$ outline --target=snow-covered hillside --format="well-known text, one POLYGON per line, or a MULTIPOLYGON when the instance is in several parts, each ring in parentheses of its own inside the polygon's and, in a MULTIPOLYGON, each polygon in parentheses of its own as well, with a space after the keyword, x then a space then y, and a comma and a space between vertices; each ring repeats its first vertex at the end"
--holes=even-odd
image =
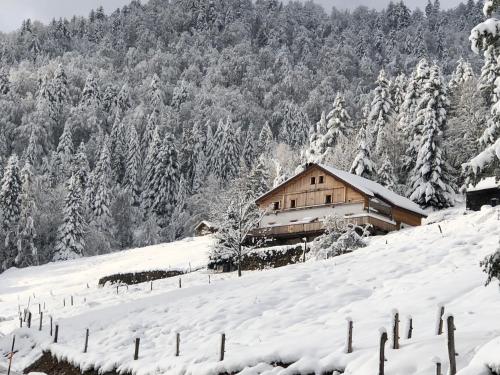
MULTIPOLYGON (((16 323, 17 297, 24 306, 30 294, 35 293, 33 326, 37 327, 38 302, 48 300, 46 316, 52 314, 60 327, 59 343, 53 344, 45 324, 43 330, 22 328, 14 331, 18 338, 14 367, 21 370, 47 349, 58 356, 86 368, 95 366, 107 371, 114 368, 139 374, 214 374, 245 369, 242 374, 303 374, 338 369, 348 374, 377 374, 379 330, 383 326, 390 332, 391 310, 399 309, 402 323, 401 350, 387 350, 386 374, 434 374, 433 357, 438 356, 443 360, 443 374, 447 371, 446 335, 435 336, 436 312, 440 303, 455 316, 458 370, 462 374, 488 374, 485 364, 500 365, 500 323, 497 315, 500 310, 500 293, 496 285, 483 286, 485 278, 478 261, 497 248, 500 231, 498 213, 492 208, 466 215, 458 208, 430 216, 428 225, 370 239, 369 246, 347 255, 324 261, 313 261, 272 270, 247 272, 239 279, 227 274, 214 276, 209 285, 206 271, 199 271, 183 277, 183 289, 178 288, 177 279, 159 281, 152 293, 144 283, 116 293, 116 288, 95 288, 97 278, 109 273, 147 268, 164 268, 203 263, 210 239, 203 238, 106 256, 43 266, 36 269, 12 270, 0 276, 0 321, 0 329, 6 334, 16 323), (354 352, 345 355, 346 319, 349 315, 354 321, 354 352), (411 314, 414 324, 413 339, 404 339, 406 316, 411 314), (223 331, 227 337, 225 361, 218 361, 220 335, 223 331), (139 360, 133 361, 133 339, 141 338, 139 360), (181 335, 180 357, 174 357, 175 332, 181 335), (86 327, 90 329, 89 353, 82 353, 86 327), (62 298, 75 295, 75 306, 62 307, 62 298), (292 364, 288 369, 270 366, 273 362, 292 364), (86 290, 86 282, 93 284, 86 290)), ((0 341, 0 360, 10 347, 11 338, 9 334, 0 341)))

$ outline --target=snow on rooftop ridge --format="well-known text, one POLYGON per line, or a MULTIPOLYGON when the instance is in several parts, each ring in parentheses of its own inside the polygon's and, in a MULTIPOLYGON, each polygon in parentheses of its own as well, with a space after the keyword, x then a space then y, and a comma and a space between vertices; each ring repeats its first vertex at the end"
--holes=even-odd
POLYGON ((427 216, 426 212, 420 208, 417 204, 408 199, 397 194, 375 182, 330 166, 320 164, 319 166, 342 179, 364 193, 370 196, 379 196, 389 202, 397 206, 424 216, 427 216))
POLYGON ((496 182, 496 177, 492 176, 491 177, 487 177, 482 179, 475 185, 470 184, 467 189, 468 192, 477 191, 487 189, 496 188, 500 187, 500 180, 496 182))

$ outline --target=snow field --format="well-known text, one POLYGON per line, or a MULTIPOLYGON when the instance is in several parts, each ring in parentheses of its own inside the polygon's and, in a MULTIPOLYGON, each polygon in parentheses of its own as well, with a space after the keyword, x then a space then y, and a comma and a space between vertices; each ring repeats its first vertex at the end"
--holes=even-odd
MULTIPOLYGON (((378 369, 378 350, 381 328, 387 330, 389 338, 386 348, 386 374, 429 374, 435 372, 435 357, 441 358, 444 374, 448 369, 446 334, 436 336, 436 315, 441 303, 455 318, 457 363, 460 374, 488 374, 485 364, 499 367, 500 327, 498 320, 500 294, 496 285, 483 286, 485 277, 479 266, 479 261, 498 247, 500 228, 495 209, 487 208, 480 212, 463 215, 463 208, 432 215, 428 221, 432 224, 370 239, 369 246, 346 255, 323 261, 311 261, 277 269, 244 273, 243 278, 235 278, 234 274, 214 275, 209 285, 206 272, 200 271, 185 276, 182 289, 178 288, 177 279, 163 280, 157 291, 147 292, 147 285, 139 284, 117 295, 114 288, 84 290, 80 285, 101 275, 98 264, 106 270, 114 268, 99 257, 39 267, 37 274, 28 270, 12 270, 0 276, 1 289, 0 316, 16 316, 18 293, 23 301, 34 289, 36 294, 47 296, 57 283, 64 284, 64 295, 80 290, 79 298, 86 298, 88 302, 53 311, 60 329, 59 343, 54 344, 46 330, 21 328, 14 331, 19 340, 19 351, 16 355, 15 370, 21 370, 45 349, 84 368, 97 367, 104 371, 114 369, 141 374, 212 374, 242 370, 242 374, 302 374, 335 369, 344 370, 346 374, 374 375, 378 369), (390 349, 394 308, 398 310, 400 318, 400 350, 390 349), (347 317, 354 321, 353 353, 346 354, 347 317), (227 334, 225 361, 218 361, 221 332, 227 334), (133 361, 133 339, 141 337, 139 360, 133 361), (413 318, 413 338, 406 340, 407 315, 413 318), (90 329, 89 353, 82 353, 86 327, 90 329), (181 334, 180 357, 174 357, 176 332, 181 334), (86 276, 80 270, 93 262, 97 270, 86 276), (294 364, 287 368, 270 366, 273 362, 294 364)), ((208 248, 209 238, 164 245, 173 252, 190 251, 188 244, 208 248)), ((123 260, 140 270, 146 249, 137 249, 130 252, 135 260, 123 260)), ((10 335, 0 340, 0 356, 9 350, 10 335)), ((4 321, 0 327, 6 335, 18 322, 4 321)), ((124 272, 130 271, 123 266, 115 265, 124 272)), ((164 261, 171 262, 165 254, 164 261)))

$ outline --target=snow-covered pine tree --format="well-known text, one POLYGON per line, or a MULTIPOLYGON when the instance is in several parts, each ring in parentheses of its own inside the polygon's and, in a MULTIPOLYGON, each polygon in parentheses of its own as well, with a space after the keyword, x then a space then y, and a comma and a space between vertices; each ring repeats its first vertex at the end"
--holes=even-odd
POLYGON ((6 69, 5 68, 1 68, 0 71, 0 95, 7 95, 10 91, 10 82, 8 73, 6 69))
POLYGON ((200 190, 204 183, 208 173, 207 168, 207 160, 205 154, 203 150, 201 150, 198 155, 198 159, 196 162, 193 181, 192 186, 192 193, 195 194, 200 190))
POLYGON ((18 157, 13 153, 8 160, 6 167, 5 167, 0 189, 0 207, 2 215, 2 228, 6 231, 14 230, 18 223, 20 218, 22 182, 20 176, 18 157))
POLYGON ((15 258, 17 254, 17 226, 20 220, 21 206, 21 195, 22 185, 19 171, 18 158, 14 153, 10 157, 4 171, 0 189, 0 208, 2 223, 2 230, 4 237, 0 247, 0 269, 5 270, 11 267, 15 264, 15 258))
POLYGON ((409 198, 423 207, 445 208, 454 205, 454 192, 452 184, 449 178, 449 168, 446 162, 442 148, 442 133, 445 128, 447 119, 447 110, 449 103, 445 84, 438 67, 434 64, 430 70, 430 75, 423 89, 423 95, 418 107, 417 118, 422 124, 422 134, 418 148, 418 153, 415 166, 410 175, 409 180, 411 184, 409 194, 409 198))
POLYGON ((491 105, 497 101, 498 97, 495 93, 495 82, 498 77, 500 77, 500 64, 498 63, 498 59, 500 56, 498 49, 499 48, 494 45, 490 43, 484 52, 484 56, 485 60, 482 68, 478 85, 478 88, 482 95, 487 105, 491 105))
POLYGON ((15 261, 17 267, 26 267, 39 264, 38 253, 37 249, 35 245, 35 240, 37 235, 34 223, 35 204, 34 187, 34 178, 31 165, 26 161, 21 173, 22 184, 21 201, 21 210, 17 233, 18 233, 17 254, 15 261))
POLYGON ((391 190, 394 190, 396 185, 396 179, 393 166, 387 153, 385 153, 382 164, 380 168, 377 173, 377 179, 380 184, 385 187, 391 190))
POLYGON ((405 100, 407 86, 408 84, 408 80, 405 74, 401 73, 390 83, 390 87, 391 99, 393 104, 393 108, 395 115, 399 115, 402 105, 405 100))
POLYGON ((128 85, 126 82, 122 87, 116 99, 117 106, 117 110, 124 114, 131 108, 130 94, 130 90, 128 85))
POLYGON ((149 146, 148 151, 142 167, 143 172, 142 185, 142 208, 146 213, 150 211, 154 199, 156 179, 156 167, 160 164, 159 158, 162 145, 162 140, 157 126, 153 131, 153 135, 149 146))
POLYGON ((257 153, 260 155, 264 153, 268 153, 270 150, 271 143, 273 142, 273 134, 268 121, 266 121, 261 130, 258 138, 257 153))
POLYGON ((255 160, 256 153, 255 151, 256 147, 255 142, 256 137, 255 130, 255 126, 252 122, 245 134, 242 151, 241 159, 244 166, 246 170, 250 170, 255 160))
POLYGON ((471 64, 467 62, 462 58, 460 58, 457 63, 457 66, 450 79, 448 86, 451 91, 455 90, 462 86, 474 77, 474 73, 471 64))
POLYGON ((85 244, 85 232, 86 224, 84 220, 84 209, 82 203, 83 202, 80 184, 77 176, 72 175, 67 184, 66 190, 67 192, 64 205, 63 214, 63 221, 58 230, 57 241, 55 251, 53 258, 54 261, 71 259, 75 259, 83 256, 85 244))
POLYGON ((62 64, 59 64, 54 73, 54 76, 51 82, 51 90, 53 99, 52 103, 53 107, 51 111, 54 117, 53 118, 58 126, 62 126, 63 121, 64 117, 64 112, 69 108, 67 107, 71 100, 69 90, 66 73, 62 64))
MULTIPOLYGON (((474 182, 480 177, 482 172, 492 171, 499 165, 500 157, 500 110, 499 106, 500 100, 500 83, 498 77, 500 70, 500 64, 498 50, 498 40, 500 36, 500 20, 492 17, 494 13, 500 9, 500 2, 497 0, 487 0, 484 4, 483 13, 488 19, 474 27, 469 38, 471 42, 473 51, 477 53, 484 50, 485 61, 485 65, 488 63, 492 72, 488 78, 490 84, 494 76, 495 78, 493 82, 494 86, 493 93, 490 97, 491 107, 490 115, 487 122, 487 128, 480 139, 481 152, 473 158, 467 163, 463 165, 464 174, 467 176, 465 183, 474 182)), ((482 72, 481 78, 481 82, 485 83, 482 72)))
POLYGON ((82 194, 86 191, 88 184, 89 177, 90 171, 89 163, 87 157, 86 145, 82 142, 79 146, 76 153, 74 154, 72 162, 72 174, 75 175, 79 182, 81 188, 82 194))
POLYGON ((371 104, 371 109, 368 118, 370 129, 373 135, 374 149, 377 154, 381 152, 385 135, 385 129, 391 120, 394 113, 389 87, 390 83, 386 76, 385 71, 381 70, 376 82, 377 86, 374 91, 374 97, 371 104))
POLYGON ((181 174, 178 158, 178 152, 173 137, 171 133, 167 133, 164 138, 158 157, 158 161, 154 168, 154 177, 152 186, 153 190, 149 194, 150 199, 152 199, 152 204, 151 209, 156 215, 162 228, 169 224, 170 216, 175 208, 177 193, 178 193, 181 174))
POLYGON ((351 118, 346 109, 345 99, 341 93, 337 93, 331 110, 326 117, 326 124, 324 130, 323 128, 322 119, 318 125, 317 124, 319 134, 317 144, 318 144, 317 151, 321 156, 319 162, 324 162, 329 159, 335 148, 342 140, 346 139, 352 127, 352 123, 351 118))
POLYGON ((358 146, 358 150, 350 170, 349 172, 368 179, 373 179, 375 172, 375 165, 372 160, 371 156, 369 136, 368 132, 366 129, 366 119, 361 125, 361 127, 357 135, 358 146))
POLYGON ((310 127, 309 136, 309 143, 307 147, 303 152, 301 158, 303 163, 310 163, 308 162, 317 163, 323 163, 323 155, 321 152, 320 143, 325 132, 326 126, 326 116, 325 112, 322 112, 320 121, 310 127))
POLYGON ((130 193, 132 197, 132 204, 135 206, 139 206, 141 193, 139 179, 140 174, 141 154, 138 136, 135 126, 132 124, 127 128, 126 137, 126 157, 125 170, 123 184, 124 189, 130 193))
POLYGON ((143 133, 141 145, 142 153, 146 158, 150 145, 154 137, 155 131, 159 131, 160 125, 160 112, 156 111, 152 111, 148 117, 147 122, 146 128, 143 133))
POLYGON ((121 184, 122 183, 125 171, 127 145, 125 137, 126 137, 122 115, 121 107, 118 106, 113 124, 111 129, 110 138, 111 167, 113 175, 114 181, 121 184))
POLYGON ((287 101, 282 104, 278 112, 273 116, 277 117, 280 125, 281 125, 278 138, 280 142, 284 143, 295 149, 299 148, 305 144, 308 136, 309 126, 309 121, 307 116, 294 102, 287 101))
POLYGON ((161 88, 161 83, 159 78, 155 73, 151 79, 150 88, 150 92, 149 103, 151 110, 157 112, 161 114, 164 103, 163 96, 163 92, 161 88))
POLYGON ((81 106, 89 108, 98 108, 100 105, 100 94, 97 82, 95 75, 91 72, 87 77, 82 93, 80 103, 81 106))
POLYGON ((103 230, 110 228, 111 216, 110 217, 111 194, 111 166, 110 143, 109 137, 106 137, 103 143, 99 160, 94 171, 94 177, 92 183, 94 184, 93 189, 95 193, 91 205, 93 216, 93 220, 97 227, 103 230))
POLYGON ((64 174, 67 179, 71 174, 71 167, 74 149, 72 134, 71 123, 67 121, 64 126, 64 130, 59 139, 59 142, 56 150, 58 155, 60 165, 60 169, 64 174))
POLYGON ((239 171, 240 149, 240 143, 236 131, 230 118, 226 118, 226 122, 220 121, 217 129, 213 137, 213 144, 214 148, 211 153, 211 160, 209 160, 210 172, 214 174, 220 182, 222 184, 224 184, 237 175, 239 171))
POLYGON ((266 161, 266 159, 262 154, 252 168, 246 180, 247 186, 248 199, 255 199, 259 197, 269 190, 270 186, 270 180, 269 167, 266 161))
POLYGON ((426 59, 421 59, 417 65, 415 72, 412 74, 401 110, 400 120, 398 126, 402 133, 403 142, 406 148, 405 155, 403 159, 403 169, 407 174, 414 168, 418 153, 423 126, 424 117, 418 116, 418 112, 421 108, 426 106, 426 103, 422 104, 423 91, 429 77, 430 71, 428 63, 426 59))

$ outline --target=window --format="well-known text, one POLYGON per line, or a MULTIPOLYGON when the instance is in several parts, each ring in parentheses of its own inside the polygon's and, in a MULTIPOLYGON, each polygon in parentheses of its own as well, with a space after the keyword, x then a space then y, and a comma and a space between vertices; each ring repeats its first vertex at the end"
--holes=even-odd
POLYGON ((315 185, 316 183, 316 178, 315 177, 311 177, 310 182, 311 185, 315 185))
POLYGON ((277 202, 273 202, 273 210, 279 210, 280 208, 280 203, 278 200, 277 202))
POLYGON ((332 195, 326 195, 325 198, 325 203, 327 204, 331 204, 332 202, 332 195))
POLYGON ((319 184, 323 184, 324 182, 324 176, 319 176, 319 184))
POLYGON ((296 208, 296 200, 294 199, 293 198, 290 202, 290 208, 296 208))

